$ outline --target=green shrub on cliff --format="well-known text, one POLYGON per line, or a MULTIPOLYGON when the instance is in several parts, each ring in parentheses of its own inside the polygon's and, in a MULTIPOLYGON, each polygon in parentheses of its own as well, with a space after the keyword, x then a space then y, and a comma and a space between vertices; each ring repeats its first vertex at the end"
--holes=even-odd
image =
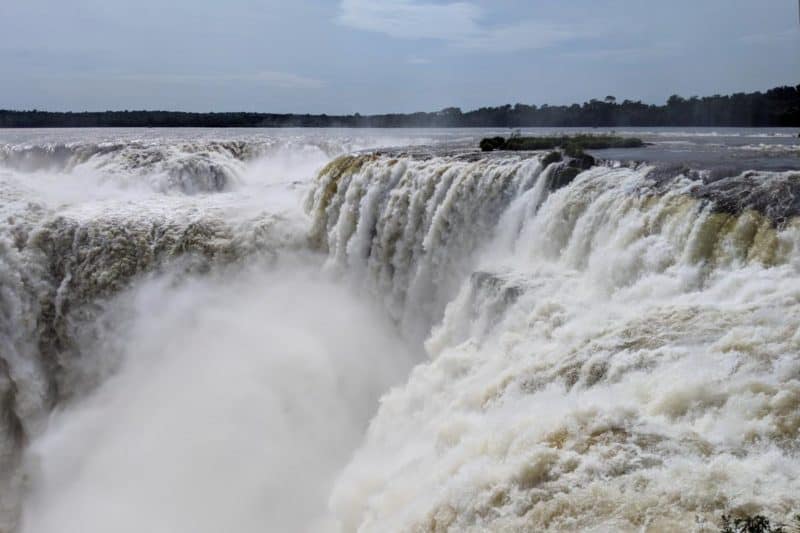
POLYGON ((498 149, 503 149, 507 141, 502 137, 495 137, 491 138, 485 138, 480 141, 480 147, 482 151, 492 151, 498 149))
POLYGON ((542 165, 545 167, 553 163, 560 162, 563 160, 561 152, 557 151, 552 151, 546 156, 542 160, 542 165))
POLYGON ((612 135, 596 135, 580 134, 571 136, 559 136, 531 137, 513 136, 507 139, 500 137, 486 138, 480 141, 480 148, 484 151, 501 150, 518 151, 551 150, 557 148, 563 149, 568 156, 578 157, 570 154, 582 154, 583 150, 592 149, 623 148, 636 148, 646 145, 641 139, 620 137, 612 135))

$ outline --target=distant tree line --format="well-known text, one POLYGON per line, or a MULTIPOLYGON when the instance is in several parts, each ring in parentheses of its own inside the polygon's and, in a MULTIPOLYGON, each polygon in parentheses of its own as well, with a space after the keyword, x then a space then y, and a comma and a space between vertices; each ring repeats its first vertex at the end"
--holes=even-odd
POLYGON ((354 115, 243 113, 199 113, 160 111, 61 112, 0 110, 0 127, 9 128, 32 127, 385 127, 574 127, 665 126, 800 127, 800 85, 779 87, 763 92, 685 98, 678 95, 671 96, 664 105, 652 105, 630 100, 619 101, 613 96, 569 106, 531 105, 521 104, 482 108, 466 112, 454 107, 435 112, 422 112, 406 114, 354 115))

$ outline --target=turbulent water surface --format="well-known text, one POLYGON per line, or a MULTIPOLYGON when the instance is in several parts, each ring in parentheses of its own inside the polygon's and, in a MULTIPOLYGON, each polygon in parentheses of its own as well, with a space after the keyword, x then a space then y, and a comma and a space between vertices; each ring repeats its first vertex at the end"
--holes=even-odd
POLYGON ((652 144, 640 150, 597 152, 598 164, 576 175, 566 161, 543 166, 541 153, 478 153, 471 149, 487 131, 463 130, 36 130, 0 132, 0 531, 32 533, 282 531, 715 531, 722 512, 758 513, 784 521, 800 504, 800 141, 787 130, 635 131, 652 144))

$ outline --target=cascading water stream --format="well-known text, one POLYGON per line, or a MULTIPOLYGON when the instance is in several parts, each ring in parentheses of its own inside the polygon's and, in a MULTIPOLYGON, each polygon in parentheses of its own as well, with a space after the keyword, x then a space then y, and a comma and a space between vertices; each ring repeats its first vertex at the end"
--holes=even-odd
MULTIPOLYGON (((434 280, 426 295, 436 302, 448 276, 464 282, 426 343, 432 361, 415 367, 406 385, 387 394, 362 446, 336 485, 330 504, 347 531, 624 530, 714 530, 720 512, 729 509, 785 516, 798 505, 800 490, 797 439, 800 428, 800 285, 798 280, 800 231, 794 199, 800 188, 800 176, 792 173, 752 174, 722 178, 683 171, 666 172, 648 167, 595 167, 555 192, 547 178, 555 169, 519 186, 500 210, 487 209, 496 222, 483 230, 479 203, 464 208, 471 216, 449 217, 450 224, 421 223, 419 257, 407 263, 410 273, 398 268, 397 255, 379 253, 382 240, 405 238, 385 232, 397 196, 410 196, 402 186, 428 166, 450 169, 454 163, 444 158, 409 164, 392 189, 352 209, 347 203, 370 195, 357 190, 360 176, 378 176, 396 163, 385 159, 348 165, 348 174, 322 173, 315 212, 327 223, 328 249, 353 251, 339 229, 369 222, 374 230, 351 231, 352 239, 371 234, 371 253, 346 253, 346 261, 377 262, 392 274, 376 292, 384 295, 394 280, 407 292, 418 276, 434 280), (468 254, 458 257, 471 276, 435 260, 424 244, 431 233, 455 249, 467 239, 481 244, 470 262, 468 254), (344 219, 367 206, 380 217, 365 213, 355 224, 344 219)), ((472 181, 471 198, 496 197, 502 180, 472 181)), ((447 214, 447 202, 432 201, 425 221, 447 214)), ((462 163, 461 179, 468 180, 472 166, 492 163, 462 163)), ((414 314, 420 307, 406 296, 404 312, 414 314)), ((428 187, 443 186, 444 180, 427 180, 428 187)), ((414 244, 397 242, 394 249, 414 248, 414 244)))
POLYGON ((798 437, 800 429, 800 269, 799 175, 791 173, 751 173, 725 177, 679 169, 607 163, 576 175, 562 162, 543 167, 537 155, 366 153, 334 158, 316 146, 264 154, 264 143, 124 143, 90 148, 63 145, 44 167, 36 148, 7 149, 0 181, 5 205, 1 232, 0 373, 0 477, 7 486, 0 511, 12 524, 26 485, 22 531, 260 531, 264 529, 334 531, 714 530, 721 511, 765 512, 783 517, 800 504, 798 437), (70 179, 98 184, 89 200, 76 199, 70 179), (303 192, 308 218, 295 208, 303 192), (424 344, 427 359, 414 351, 424 344))
MULTIPOLYGON (((477 247, 491 235, 500 216, 516 198, 533 188, 543 170, 538 158, 517 158, 473 161, 457 157, 443 159, 379 158, 368 155, 340 157, 321 171, 319 180, 306 199, 306 208, 312 215, 311 243, 328 254, 328 267, 345 271, 359 279, 366 279, 376 297, 383 300, 390 315, 412 339, 423 339, 463 280, 472 270, 472 256, 477 247)), ((539 182, 548 183, 549 174, 539 182)))
MULTIPOLYGON (((15 523, 27 479, 44 479, 33 486, 34 495, 61 481, 58 471, 37 472, 37 458, 26 461, 33 465, 20 468, 25 448, 35 455, 33 441, 51 436, 57 423, 49 413, 66 409, 65 417, 78 424, 84 407, 91 404, 95 388, 117 374, 124 383, 132 360, 137 360, 140 340, 124 336, 126 326, 144 321, 160 307, 132 309, 132 289, 166 276, 176 285, 227 268, 234 279, 244 267, 274 268, 280 256, 298 253, 306 248, 306 220, 297 208, 302 181, 317 171, 334 154, 346 149, 348 141, 341 146, 266 140, 248 144, 243 142, 173 143, 163 141, 3 147, 0 186, 2 218, 0 222, 0 347, 0 521, 0 531, 10 531, 15 523), (182 171, 180 187, 165 187, 163 178, 179 167, 182 171), (222 174, 227 176, 224 187, 202 187, 222 174)), ((45 518, 59 506, 54 498, 36 499, 34 515, 45 518)), ((179 351, 151 348, 154 369, 179 356, 179 351)), ((77 513, 74 527, 83 531, 105 526, 77 513)), ((359 382, 351 387, 363 391, 365 405, 374 405, 372 384, 359 382)), ((75 441, 64 445, 77 449, 93 436, 66 432, 75 441)), ((96 433, 114 422, 112 413, 95 427, 96 433)), ((69 459, 61 456, 61 462, 42 462, 63 469, 69 459)), ((376 367, 371 366, 376 382, 385 383, 376 367)), ((33 520, 32 530, 49 529, 33 520)), ((173 333, 178 339, 189 331, 177 329, 173 333)), ((311 363, 327 356, 324 350, 311 363)), ((393 364, 404 366, 399 355, 393 364)), ((217 281, 218 292, 226 285, 217 281)), ((236 337, 231 327, 226 335, 236 337)), ((132 528, 144 523, 131 521, 132 528)))

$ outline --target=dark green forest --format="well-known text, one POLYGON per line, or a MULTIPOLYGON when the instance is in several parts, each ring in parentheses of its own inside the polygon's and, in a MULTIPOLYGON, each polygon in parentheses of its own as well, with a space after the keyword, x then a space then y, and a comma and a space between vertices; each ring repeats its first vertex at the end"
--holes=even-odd
POLYGON ((454 107, 435 112, 422 112, 407 114, 355 115, 244 113, 202 113, 154 111, 53 112, 34 110, 0 110, 0 127, 9 128, 40 127, 385 127, 610 127, 629 126, 800 127, 800 85, 779 87, 762 92, 684 98, 678 95, 671 96, 664 105, 652 105, 630 100, 619 101, 613 96, 568 106, 534 105, 521 104, 482 108, 466 112, 454 107))

